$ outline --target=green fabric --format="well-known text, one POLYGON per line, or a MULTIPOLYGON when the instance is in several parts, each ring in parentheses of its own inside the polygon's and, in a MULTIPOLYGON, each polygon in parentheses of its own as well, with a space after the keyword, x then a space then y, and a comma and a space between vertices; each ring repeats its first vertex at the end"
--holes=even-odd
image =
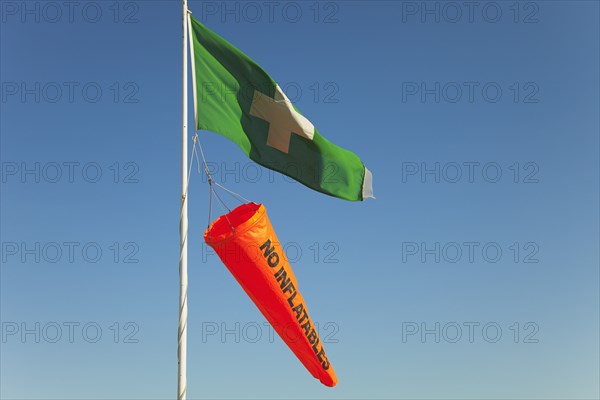
POLYGON ((363 182, 365 174, 365 166, 357 155, 328 141, 315 128, 313 141, 292 133, 287 154, 266 144, 269 122, 249 114, 255 89, 273 99, 275 93, 276 83, 266 72, 244 53, 210 30, 192 17, 192 41, 194 48, 198 129, 209 130, 227 137, 238 145, 249 158, 263 166, 282 173, 317 191, 343 199, 355 201, 363 200, 363 182))

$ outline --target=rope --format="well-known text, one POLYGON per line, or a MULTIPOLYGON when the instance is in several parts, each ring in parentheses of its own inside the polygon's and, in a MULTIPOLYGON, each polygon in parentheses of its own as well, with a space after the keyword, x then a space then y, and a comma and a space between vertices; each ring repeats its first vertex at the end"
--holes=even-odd
MULTIPOLYGON (((187 199, 189 188, 189 184, 191 175, 191 171, 193 163, 193 157, 191 162, 188 168, 188 171, 186 183, 186 188, 181 200, 180 215, 180 224, 181 224, 183 217, 183 212, 184 206, 187 201, 187 199)), ((183 255, 183 248, 186 243, 187 245, 187 240, 188 232, 186 231, 185 235, 182 242, 180 246, 180 258, 179 262, 182 263, 181 262, 183 255)), ((197 139, 194 139, 194 144, 195 140, 197 139)), ((194 145, 194 149, 195 148, 195 144, 194 145)))
POLYGON ((193 152, 195 153, 197 161, 198 161, 198 173, 200 173, 200 161, 198 158, 198 153, 196 147, 196 143, 198 143, 198 147, 200 148, 200 152, 202 157, 202 164, 204 168, 205 173, 208 179, 209 184, 212 185, 213 180, 209 170, 207 164, 203 149, 200 141, 198 135, 198 134, 197 130, 194 136, 194 141, 193 152))
POLYGON ((210 223, 212 219, 211 217, 212 211, 212 199, 213 189, 212 185, 209 185, 209 206, 208 217, 207 228, 210 227, 210 223))
MULTIPOLYGON (((182 220, 183 214, 183 210, 184 202, 187 201, 187 197, 189 189, 189 184, 191 175, 191 171, 193 163, 193 156, 192 158, 192 162, 190 162, 190 164, 188 168, 188 172, 187 176, 185 193, 184 194, 182 200, 180 211, 180 221, 182 220)), ((193 151, 195 150, 195 144, 197 135, 197 133, 193 139, 194 142, 193 151)))
POLYGON ((214 182, 215 185, 226 191, 232 195, 232 196, 237 197, 240 202, 241 203, 248 202, 248 203, 252 202, 239 194, 228 189, 216 182, 214 182), (240 200, 245 200, 243 201, 240 200))
MULTIPOLYGON (((197 130, 193 137, 192 159, 195 155, 198 165, 198 172, 200 175, 200 161, 196 144, 200 150, 200 155, 202 159, 202 165, 209 184, 209 200, 208 223, 209 227, 212 217, 212 201, 213 195, 217 198, 219 206, 221 209, 232 231, 235 230, 225 211, 231 212, 231 210, 222 199, 218 192, 214 189, 213 185, 222 189, 230 194, 243 204, 243 201, 250 203, 251 201, 245 198, 239 194, 225 187, 217 182, 215 182, 209 170, 203 148, 198 136, 198 132, 197 130)), ((191 165, 190 170, 191 172, 191 165)))

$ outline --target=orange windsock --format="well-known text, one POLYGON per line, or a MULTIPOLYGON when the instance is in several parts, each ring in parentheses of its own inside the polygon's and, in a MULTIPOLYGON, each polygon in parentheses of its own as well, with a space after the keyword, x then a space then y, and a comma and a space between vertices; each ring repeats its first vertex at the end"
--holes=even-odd
POLYGON ((299 291, 296 279, 268 218, 265 207, 261 204, 250 203, 239 206, 229 213, 220 217, 208 227, 204 235, 205 242, 213 248, 225 265, 272 326, 310 373, 325 385, 332 387, 336 385, 337 378, 329 361, 314 325, 308 313, 305 301, 299 291))

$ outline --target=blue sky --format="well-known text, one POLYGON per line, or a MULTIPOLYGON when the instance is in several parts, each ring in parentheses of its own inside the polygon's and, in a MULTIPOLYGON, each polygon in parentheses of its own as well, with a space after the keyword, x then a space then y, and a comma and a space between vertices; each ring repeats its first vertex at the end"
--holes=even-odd
MULTIPOLYGON (((208 185, 194 170, 190 190, 188 398, 412 398, 435 399, 464 398, 598 398, 599 394, 599 7, 594 1, 477 2, 189 2, 193 15, 253 58, 282 86, 288 95, 326 138, 357 153, 374 175, 375 200, 357 204, 327 197, 251 163, 235 145, 215 133, 199 132, 215 179, 253 201, 264 203, 288 255, 339 381, 337 388, 326 388, 313 379, 278 338, 272 338, 264 319, 201 238, 207 223, 208 185)), ((0 397, 10 399, 164 399, 176 396, 177 350, 181 92, 180 2, 172 1, 19 2, 2 1, 0 37, 1 97, 1 310, 0 397)))

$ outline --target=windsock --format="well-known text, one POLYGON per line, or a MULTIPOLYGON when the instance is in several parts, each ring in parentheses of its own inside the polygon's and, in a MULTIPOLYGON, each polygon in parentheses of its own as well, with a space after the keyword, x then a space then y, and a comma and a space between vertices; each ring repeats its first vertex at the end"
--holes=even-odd
POLYGON ((308 312, 306 304, 299 290, 296 279, 267 215, 264 204, 247 203, 240 206, 213 222, 205 232, 204 237, 207 244, 212 247, 228 269, 279 335, 309 372, 327 386, 334 387, 337 382, 337 377, 328 359, 318 334, 308 312))

